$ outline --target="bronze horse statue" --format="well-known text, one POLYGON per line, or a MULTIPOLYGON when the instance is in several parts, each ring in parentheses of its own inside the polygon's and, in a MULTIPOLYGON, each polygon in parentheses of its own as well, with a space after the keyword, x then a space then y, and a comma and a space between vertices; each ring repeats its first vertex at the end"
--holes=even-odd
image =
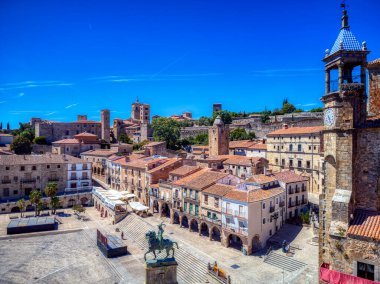
POLYGON ((168 239, 163 239, 161 233, 158 237, 156 234, 156 232, 152 231, 150 231, 146 233, 146 237, 148 240, 149 247, 148 251, 144 254, 144 258, 146 262, 146 255, 151 252, 153 253, 155 259, 157 258, 156 251, 159 251, 159 253, 165 249, 167 254, 165 258, 168 258, 171 250, 173 251, 173 253, 172 257, 174 257, 174 244, 176 244, 178 250, 178 243, 172 241, 168 239), (161 234, 161 238, 160 237, 161 234))

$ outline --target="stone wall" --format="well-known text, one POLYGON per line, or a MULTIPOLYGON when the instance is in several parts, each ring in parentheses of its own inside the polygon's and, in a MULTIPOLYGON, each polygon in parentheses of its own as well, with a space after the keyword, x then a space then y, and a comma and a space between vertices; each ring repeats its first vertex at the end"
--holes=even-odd
POLYGON ((380 115, 380 64, 378 64, 378 66, 369 67, 368 69, 369 73, 369 113, 372 115, 380 115))

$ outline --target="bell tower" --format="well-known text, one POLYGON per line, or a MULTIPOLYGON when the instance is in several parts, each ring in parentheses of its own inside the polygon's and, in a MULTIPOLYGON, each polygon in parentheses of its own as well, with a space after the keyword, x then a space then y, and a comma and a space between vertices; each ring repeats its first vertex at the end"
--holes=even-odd
POLYGON ((322 262, 332 263, 332 252, 328 244, 331 236, 339 236, 347 231, 353 211, 353 201, 354 197, 353 186, 353 180, 354 172, 353 163, 355 156, 357 130, 365 125, 367 117, 366 71, 368 50, 365 42, 360 44, 351 31, 348 22, 348 14, 344 4, 342 4, 342 25, 338 36, 331 50, 326 50, 324 59, 325 67, 325 94, 321 99, 324 104, 324 130, 323 134, 324 152, 324 177, 322 194, 320 198, 320 257, 322 262))
POLYGON ((222 120, 220 116, 217 116, 214 122, 212 127, 209 128, 209 156, 226 155, 228 154, 229 150, 229 129, 228 125, 225 125, 222 120))

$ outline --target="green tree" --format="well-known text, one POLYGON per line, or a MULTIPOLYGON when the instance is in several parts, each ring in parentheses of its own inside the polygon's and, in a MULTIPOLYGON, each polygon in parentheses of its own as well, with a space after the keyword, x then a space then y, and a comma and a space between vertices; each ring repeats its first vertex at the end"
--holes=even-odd
POLYGON ((133 142, 129 137, 129 136, 125 134, 121 134, 119 138, 119 141, 123 143, 132 144, 133 142))
POLYGON ((43 136, 38 136, 40 137, 35 137, 34 139, 34 143, 40 145, 47 145, 47 141, 45 137, 43 136))
POLYGON ((232 122, 232 118, 230 112, 226 110, 220 110, 222 111, 217 111, 213 113, 212 122, 212 124, 218 115, 221 117, 221 118, 224 124, 231 124, 232 122))
POLYGON ((23 217, 23 211, 25 210, 26 204, 24 199, 23 198, 17 201, 17 205, 20 209, 20 217, 23 217))
POLYGON ((166 141, 167 148, 174 150, 178 150, 180 146, 179 140, 180 136, 180 127, 177 121, 174 120, 170 118, 161 117, 156 119, 152 122, 153 133, 153 137, 155 141, 166 141))
POLYGON ((7 124, 7 130, 10 130, 10 125, 8 121, 7 124))
POLYGON ((271 111, 269 110, 264 110, 261 114, 261 122, 264 123, 268 122, 270 119, 271 111))
POLYGON ((56 213, 56 209, 58 209, 60 205, 60 202, 58 197, 57 196, 53 196, 55 197, 52 197, 50 202, 52 210, 52 214, 55 214, 56 213))
POLYGON ((318 108, 314 108, 309 111, 311 112, 322 112, 325 110, 321 107, 316 107, 318 108))
POLYGON ((15 154, 21 155, 24 154, 30 154, 32 150, 32 148, 31 141, 28 139, 22 136, 17 136, 11 144, 10 147, 11 150, 15 152, 15 154))
POLYGON ((81 205, 74 205, 73 208, 74 214, 77 215, 78 219, 81 217, 80 215, 85 212, 86 209, 81 205))
POLYGON ((282 114, 287 114, 292 113, 296 110, 295 106, 289 103, 285 103, 282 108, 281 111, 282 114))
POLYGON ((274 108, 272 114, 272 115, 276 116, 277 115, 281 115, 282 113, 278 108, 274 108))
POLYGON ((197 122, 198 125, 201 126, 209 126, 211 125, 211 121, 210 118, 206 117, 207 116, 203 116, 199 118, 197 122))
POLYGON ((35 208, 35 216, 37 216, 39 211, 39 205, 41 202, 41 193, 39 189, 34 189, 30 194, 30 200, 31 204, 33 204, 35 208))
POLYGON ((140 150, 143 146, 149 143, 149 142, 148 140, 144 140, 144 141, 138 143, 134 143, 133 146, 133 150, 136 151, 140 150))
POLYGON ((183 120, 185 121, 178 121, 180 127, 190 127, 194 125, 194 124, 193 122, 188 120, 183 120))
POLYGON ((249 140, 253 140, 256 139, 256 135, 255 132, 249 132, 248 134, 248 138, 249 140))
POLYGON ((194 138, 194 143, 192 144, 203 145, 208 145, 208 134, 201 134, 203 133, 196 135, 195 140, 194 138))
POLYGON ((255 138, 255 133, 253 132, 247 133, 245 129, 241 128, 236 128, 230 132, 230 139, 231 141, 244 140, 251 140, 255 138))
POLYGON ((299 113, 304 112, 304 110, 299 108, 295 110, 294 113, 299 113))
POLYGON ((52 198, 57 196, 58 187, 57 183, 51 182, 47 184, 44 190, 46 196, 50 197, 50 203, 52 208, 52 212, 53 214, 52 198))

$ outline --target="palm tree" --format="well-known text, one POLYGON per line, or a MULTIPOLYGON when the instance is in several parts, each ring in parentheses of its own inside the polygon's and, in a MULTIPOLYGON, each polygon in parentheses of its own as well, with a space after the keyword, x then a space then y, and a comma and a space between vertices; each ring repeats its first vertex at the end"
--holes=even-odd
POLYGON ((30 202, 34 205, 35 209, 35 216, 37 216, 38 208, 38 206, 41 202, 41 193, 39 189, 34 189, 30 194, 30 202))
POLYGON ((51 199, 50 203, 52 208, 52 214, 55 214, 56 213, 56 209, 60 206, 60 202, 58 197, 57 196, 53 196, 51 199))
POLYGON ((50 204, 52 208, 52 215, 53 213, 53 205, 52 201, 55 196, 56 198, 56 196, 58 189, 57 183, 48 183, 44 190, 46 195, 46 196, 50 197, 50 204))
POLYGON ((22 213, 26 206, 25 201, 24 199, 21 199, 17 201, 17 205, 20 209, 20 215, 21 219, 23 217, 23 213, 22 213))

